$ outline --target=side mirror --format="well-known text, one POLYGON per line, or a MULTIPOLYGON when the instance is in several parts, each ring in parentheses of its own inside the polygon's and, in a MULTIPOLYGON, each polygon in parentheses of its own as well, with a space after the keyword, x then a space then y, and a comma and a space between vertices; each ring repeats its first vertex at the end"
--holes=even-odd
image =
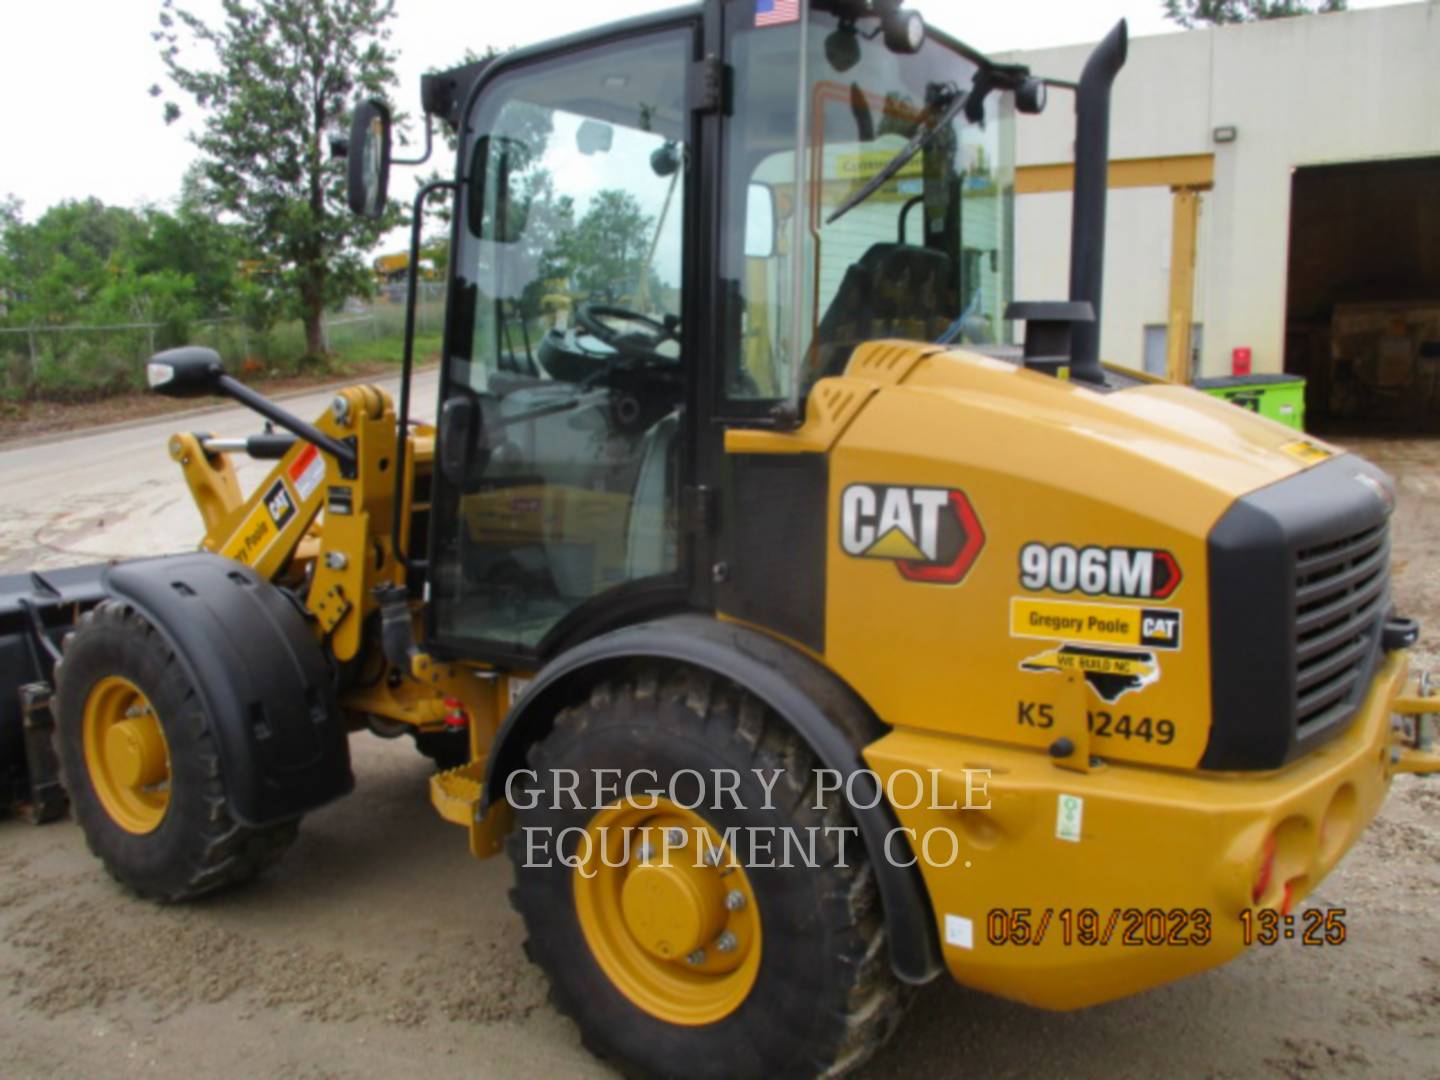
POLYGON ((774 257, 776 244, 776 209, 773 189, 768 185, 760 183, 751 183, 748 187, 746 217, 745 256, 749 258, 766 259, 774 257))
POLYGON ((476 439, 476 403, 467 397, 459 396, 447 399, 442 408, 438 427, 437 454, 440 471, 449 483, 458 488, 464 488, 468 466, 476 439))
POLYGON ((472 235, 499 244, 512 244, 522 237, 528 224, 529 202, 516 196, 511 179, 516 160, 524 160, 525 143, 503 136, 482 136, 476 142, 471 162, 467 200, 467 224, 472 235))
POLYGON ((350 210, 357 215, 374 220, 384 215, 388 195, 388 179, 391 161, 391 116, 388 107, 378 100, 370 99, 358 104, 353 116, 347 150, 347 193, 350 210))
POLYGON ((487 428, 485 402, 477 397, 457 396, 446 400, 439 417, 436 451, 437 464, 446 481, 465 494, 473 494, 480 490, 481 480, 490 455, 485 436, 487 428))
POLYGON ((148 386, 155 392, 171 398, 190 398, 221 394, 220 381, 225 372, 219 354, 210 348, 190 346, 168 350, 157 354, 148 362, 146 371, 148 386))

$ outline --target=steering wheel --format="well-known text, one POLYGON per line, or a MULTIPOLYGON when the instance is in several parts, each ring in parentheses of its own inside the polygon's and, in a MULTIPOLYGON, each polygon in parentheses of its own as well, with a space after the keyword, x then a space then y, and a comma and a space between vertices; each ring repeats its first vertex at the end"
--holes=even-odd
POLYGON ((639 360, 648 364, 671 366, 678 364, 678 358, 660 353, 659 348, 669 341, 679 342, 679 321, 671 315, 663 321, 619 306, 591 303, 580 303, 575 310, 575 319, 581 328, 622 356, 639 360), (645 329, 624 330, 612 324, 609 320, 637 325, 645 329))

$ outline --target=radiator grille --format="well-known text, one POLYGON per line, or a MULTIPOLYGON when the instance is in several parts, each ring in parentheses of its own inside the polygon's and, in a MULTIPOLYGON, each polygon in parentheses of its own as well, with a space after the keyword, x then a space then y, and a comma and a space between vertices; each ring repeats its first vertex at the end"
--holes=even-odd
POLYGON ((1295 718, 1298 729, 1340 722, 1355 709, 1364 690, 1362 681, 1377 642, 1383 605, 1387 602, 1390 546, 1387 523, 1355 534, 1299 550, 1296 555, 1295 632, 1296 681, 1295 718))

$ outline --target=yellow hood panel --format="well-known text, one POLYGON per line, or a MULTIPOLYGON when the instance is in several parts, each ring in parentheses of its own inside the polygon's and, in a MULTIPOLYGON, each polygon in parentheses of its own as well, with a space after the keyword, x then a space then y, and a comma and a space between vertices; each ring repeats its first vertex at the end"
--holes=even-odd
POLYGON ((1288 477, 1339 451, 1299 436, 1291 429, 1189 388, 1159 382, 1106 393, 973 353, 953 351, 926 358, 892 394, 911 393, 934 395, 949 408, 961 407, 968 423, 980 423, 1000 441, 962 440, 968 447, 1027 458, 1041 453, 1047 473, 1064 468, 1069 486, 1132 487, 1146 476, 1164 474, 1168 490, 1152 492, 1152 497, 1187 510, 1187 518, 1203 504, 1212 522, 1235 498, 1288 477), (1075 452, 1082 444, 1093 458, 1056 460, 1061 446, 1075 452))
POLYGON ((880 342, 858 351, 845 378, 820 383, 815 393, 855 403, 800 439, 830 450, 830 503, 825 658, 892 725, 1046 748, 1068 723, 1093 727, 1092 752, 1107 758, 1189 769, 1201 759, 1210 728, 1208 536, 1237 498, 1303 471, 1307 454, 1322 460, 1335 452, 1297 437, 1294 431, 1187 388, 1155 383, 1104 393, 988 358, 958 351, 918 356, 898 379, 867 378, 861 361, 880 342), (1025 583, 1022 554, 1034 548, 1163 560, 1179 583, 1148 594, 1059 592, 1025 583), (1103 642, 1110 642, 1113 689, 1072 691, 1069 680, 1103 642), (958 519, 969 550, 955 559, 953 574, 924 575, 952 554, 925 522, 958 519), (932 561, 907 563, 886 535, 897 519, 932 561), (1085 619, 1083 633, 1050 631, 1048 619, 1085 619), (1139 636, 1162 622, 1175 628, 1172 640, 1139 636), (949 497, 960 511, 927 510, 949 497))

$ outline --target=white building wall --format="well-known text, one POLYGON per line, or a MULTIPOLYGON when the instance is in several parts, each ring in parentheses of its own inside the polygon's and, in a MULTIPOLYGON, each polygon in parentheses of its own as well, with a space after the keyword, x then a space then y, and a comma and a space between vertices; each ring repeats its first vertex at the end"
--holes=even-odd
MULTIPOLYGON (((1205 325, 1202 373, 1229 374, 1232 348, 1249 346, 1258 372, 1280 371, 1283 365, 1291 174, 1298 166, 1440 154, 1440 0, 1178 33, 1132 40, 1129 61, 1116 83, 1111 132, 1112 159, 1214 153, 1216 186, 1202 201, 1195 320, 1205 325), (1237 126, 1237 142, 1214 144, 1214 127, 1237 126)), ((1102 350, 1106 360, 1142 367, 1144 326, 1167 322, 1172 200, 1165 189, 1113 191, 1108 218, 1102 350)), ((1070 196, 1048 194, 1019 197, 1016 211, 1017 299, 1060 299, 1068 293, 1070 196)), ((1018 124, 1017 155, 1021 166, 1074 160, 1072 95, 1056 91, 1045 115, 1018 124)), ((1092 45, 1012 54, 1040 75, 1077 80, 1092 45)))

